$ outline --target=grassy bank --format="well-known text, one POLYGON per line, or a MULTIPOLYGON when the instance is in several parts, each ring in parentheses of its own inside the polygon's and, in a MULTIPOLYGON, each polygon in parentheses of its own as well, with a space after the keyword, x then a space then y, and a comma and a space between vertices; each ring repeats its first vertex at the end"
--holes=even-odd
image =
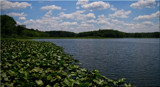
POLYGON ((34 86, 47 87, 107 87, 124 86, 129 87, 130 85, 125 84, 124 78, 120 79, 116 81, 110 79, 100 74, 101 73, 97 70, 89 71, 88 70, 83 68, 78 65, 78 61, 73 59, 72 56, 69 55, 63 52, 63 48, 55 45, 55 44, 47 42, 30 41, 10 40, 2 40, 1 43, 1 60, 2 62, 0 63, 1 67, 1 83, 2 87, 30 87, 34 86))

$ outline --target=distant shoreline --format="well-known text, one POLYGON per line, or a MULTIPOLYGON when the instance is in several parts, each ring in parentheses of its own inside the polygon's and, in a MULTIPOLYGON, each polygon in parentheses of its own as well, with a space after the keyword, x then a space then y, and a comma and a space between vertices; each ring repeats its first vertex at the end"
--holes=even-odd
POLYGON ((22 38, 24 37, 20 37, 16 38, 18 37, 14 38, 2 38, 1 36, 1 40, 6 40, 7 39, 11 40, 12 39, 22 40, 26 40, 39 39, 160 39, 160 38, 143 38, 145 37, 141 38, 139 37, 137 38, 132 38, 134 37, 128 38, 112 38, 98 37, 28 37, 22 38))

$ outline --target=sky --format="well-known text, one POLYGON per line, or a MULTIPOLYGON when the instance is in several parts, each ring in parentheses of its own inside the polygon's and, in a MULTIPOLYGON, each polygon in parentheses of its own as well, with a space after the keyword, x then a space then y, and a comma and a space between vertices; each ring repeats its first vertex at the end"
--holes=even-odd
POLYGON ((26 27, 31 29, 31 28, 40 30, 41 31, 69 31, 78 33, 79 32, 91 31, 95 30, 104 29, 111 29, 120 31, 133 33, 134 32, 160 32, 159 27, 160 22, 159 16, 160 18, 159 4, 160 2, 155 0, 1 0, 1 15, 5 14, 10 16, 14 18, 18 25, 26 25, 26 27))

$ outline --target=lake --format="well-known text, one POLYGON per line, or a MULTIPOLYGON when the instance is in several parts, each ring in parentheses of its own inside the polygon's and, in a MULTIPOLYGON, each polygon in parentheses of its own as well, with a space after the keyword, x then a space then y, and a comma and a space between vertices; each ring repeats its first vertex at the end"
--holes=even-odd
POLYGON ((82 63, 81 66, 90 70, 97 69, 104 75, 109 78, 115 80, 119 78, 126 78, 126 81, 138 87, 145 86, 160 86, 160 40, 158 39, 36 39, 34 40, 41 41, 45 41, 52 42, 58 45, 63 47, 65 52, 75 57, 73 58, 78 60, 82 63))

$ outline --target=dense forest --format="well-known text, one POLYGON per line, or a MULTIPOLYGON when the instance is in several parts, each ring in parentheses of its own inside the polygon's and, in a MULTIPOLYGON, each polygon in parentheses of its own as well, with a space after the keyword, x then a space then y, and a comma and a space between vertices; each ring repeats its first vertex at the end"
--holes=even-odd
POLYGON ((76 33, 72 32, 64 31, 47 31, 45 32, 33 29, 29 29, 24 25, 18 25, 15 20, 11 17, 7 15, 1 15, 1 37, 6 38, 4 37, 10 38, 10 37, 14 38, 19 37, 23 38, 30 37, 98 37, 115 38, 134 38, 132 37, 137 38, 160 38, 160 32, 144 33, 128 33, 122 32, 115 30, 101 29, 96 31, 92 31, 76 33))

